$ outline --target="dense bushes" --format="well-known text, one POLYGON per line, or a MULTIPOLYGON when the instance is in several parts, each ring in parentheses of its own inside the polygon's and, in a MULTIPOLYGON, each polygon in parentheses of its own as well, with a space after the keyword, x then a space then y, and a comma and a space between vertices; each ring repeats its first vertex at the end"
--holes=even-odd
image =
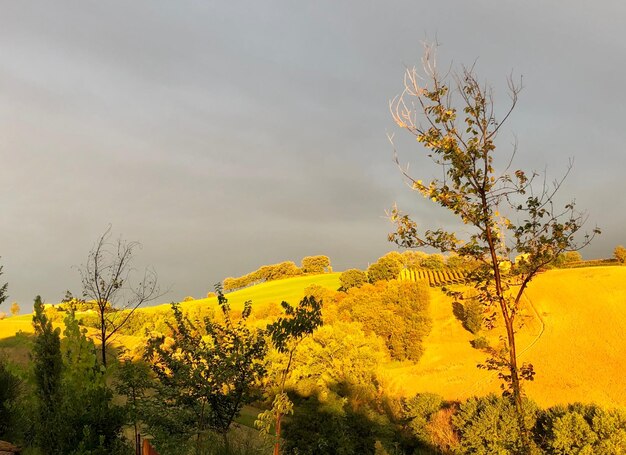
MULTIPOLYGON (((458 411, 452 418, 452 422, 460 437, 460 441, 458 449, 459 453, 470 453, 481 455, 521 453, 522 447, 522 438, 519 428, 515 406, 511 400, 493 395, 484 397, 472 398, 461 404, 458 411)), ((526 418, 526 426, 531 429, 535 421, 537 410, 532 402, 526 402, 525 406, 526 418)))
POLYGON ((18 428, 21 426, 19 420, 20 416, 19 399, 22 392, 22 380, 10 370, 10 366, 6 358, 0 357, 0 439, 12 439, 17 436, 18 428))
POLYGON ((626 411, 617 409, 606 410, 594 405, 587 405, 576 403, 565 406, 556 406, 540 412, 535 427, 536 439, 542 449, 547 453, 562 454, 578 453, 585 454, 621 454, 626 453, 626 411))
POLYGON ((33 431, 31 443, 52 455, 117 454, 129 453, 123 439, 124 409, 113 403, 113 394, 107 383, 109 379, 106 370, 101 369, 97 359, 95 346, 92 340, 87 338, 85 329, 81 329, 71 310, 64 320, 65 330, 61 341, 59 328, 53 329, 51 322, 43 311, 43 305, 38 297, 35 303, 35 314, 33 321, 36 337, 32 353, 34 379, 28 408, 32 412, 30 419, 33 431))
POLYGON ((347 314, 350 318, 363 324, 363 328, 378 335, 385 343, 392 357, 399 360, 407 359, 417 361, 423 352, 422 340, 429 333, 431 326, 431 319, 428 311, 429 303, 429 290, 423 283, 404 281, 392 280, 387 282, 378 282, 374 285, 366 284, 359 288, 351 288, 339 303, 339 311, 347 314))
POLYGON ((353 412, 350 408, 330 409, 315 398, 310 398, 299 401, 298 406, 298 412, 286 422, 284 429, 287 439, 282 453, 290 455, 350 455, 355 454, 374 455, 374 448, 376 440, 374 432, 375 427, 366 417, 361 414, 353 412))

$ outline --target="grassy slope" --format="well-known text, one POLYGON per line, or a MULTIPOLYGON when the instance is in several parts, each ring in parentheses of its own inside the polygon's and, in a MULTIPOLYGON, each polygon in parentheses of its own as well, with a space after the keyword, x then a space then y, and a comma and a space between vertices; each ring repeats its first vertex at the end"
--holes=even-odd
MULTIPOLYGON (((313 284, 335 290, 339 288, 339 272, 319 275, 310 275, 273 281, 232 292, 226 294, 229 304, 233 310, 241 310, 245 301, 250 300, 253 302, 253 308, 263 306, 272 303, 280 304, 283 300, 288 302, 293 305, 297 304, 304 296, 304 289, 313 284)), ((196 305, 217 305, 217 299, 212 297, 185 302, 183 305, 190 308, 196 305)), ((141 309, 144 311, 157 311, 165 309, 169 309, 169 303, 141 309)))
MULTIPOLYGON (((533 362, 537 373, 535 383, 529 383, 527 389, 529 396, 543 406, 576 401, 592 401, 607 405, 626 405, 626 391, 622 377, 626 365, 626 267, 596 267, 590 268, 551 271, 541 275, 529 286, 524 314, 525 323, 518 335, 518 346, 522 361, 533 362), (538 310, 538 316, 534 311, 529 302, 538 310)), ((499 383, 494 373, 477 369, 476 365, 484 360, 486 355, 470 347, 469 341, 473 338, 452 315, 451 301, 439 291, 433 290, 431 308, 434 321, 433 329, 426 341, 426 351, 419 364, 397 363, 381 366, 384 387, 388 393, 405 395, 427 391, 441 394, 448 399, 458 399, 499 390, 499 383)), ((257 308, 284 300, 294 304, 300 300, 307 286, 315 284, 331 289, 339 288, 338 273, 293 278, 263 284, 228 294, 229 301, 236 312, 249 298, 257 308)), ((29 315, 0 321, 0 345, 11 342, 17 330, 32 332, 29 315)), ((196 305, 216 305, 216 298, 183 303, 190 308, 196 305)), ((167 304, 141 310, 154 311, 167 309, 167 304)), ((497 342, 498 333, 488 333, 493 343, 497 342)))
POLYGON ((530 286, 527 295, 545 322, 545 332, 538 342, 523 357, 535 365, 537 373, 536 381, 528 386, 528 394, 540 403, 561 403, 577 401, 591 401, 608 405, 615 404, 626 405, 626 390, 624 379, 626 368, 626 267, 595 267, 569 270, 557 270, 541 276, 530 286))
MULTIPOLYGON (((589 268, 549 271, 536 278, 529 288, 522 317, 525 323, 518 333, 517 342, 521 361, 533 363, 536 373, 535 381, 527 384, 527 395, 543 406, 577 401, 626 406, 626 390, 622 376, 626 367, 626 267, 596 267, 589 268), (529 302, 537 309, 536 314, 529 302)), ((439 291, 434 291, 432 310, 435 326, 426 341, 426 352, 417 366, 397 366, 387 371, 388 385, 392 392, 410 394, 427 391, 438 393, 449 399, 462 399, 470 396, 499 391, 499 381, 494 373, 477 369, 476 365, 484 360, 485 355, 469 346, 472 335, 463 329, 451 314, 451 302, 439 291)), ((497 342, 498 333, 487 333, 493 344, 497 342)))

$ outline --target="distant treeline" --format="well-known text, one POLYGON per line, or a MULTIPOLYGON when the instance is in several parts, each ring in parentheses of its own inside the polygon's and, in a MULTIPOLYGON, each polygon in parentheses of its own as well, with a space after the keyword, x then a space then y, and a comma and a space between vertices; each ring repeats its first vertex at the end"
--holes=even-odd
POLYGON ((299 267, 292 261, 286 261, 276 264, 263 266, 251 273, 236 278, 232 277, 225 278, 223 282, 223 287, 224 291, 228 292, 269 281, 277 280, 307 274, 319 274, 332 271, 330 260, 327 256, 318 255, 303 258, 299 267))

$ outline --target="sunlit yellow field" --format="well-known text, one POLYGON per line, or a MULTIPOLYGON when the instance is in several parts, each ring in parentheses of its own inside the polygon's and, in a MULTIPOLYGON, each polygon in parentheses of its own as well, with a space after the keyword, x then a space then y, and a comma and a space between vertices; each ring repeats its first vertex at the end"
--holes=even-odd
MULTIPOLYGON (((626 382, 623 378, 626 370, 626 267, 595 267, 549 271, 538 276, 527 289, 523 312, 519 317, 523 324, 518 333, 518 350, 521 360, 534 364, 536 373, 535 381, 526 385, 527 394, 541 406, 577 401, 626 406, 626 382)), ((434 392, 452 400, 499 391, 499 382, 495 374, 475 367, 485 359, 484 353, 471 347, 472 336, 453 315, 451 301, 439 289, 433 289, 431 299, 433 329, 425 341, 425 352, 418 364, 393 362, 379 367, 383 389, 393 395, 409 395, 419 392, 434 392)), ((339 273, 300 277, 270 282, 227 294, 232 310, 239 311, 246 300, 252 300, 257 312, 270 304, 279 304, 283 299, 295 305, 302 297, 306 288, 313 284, 335 290, 339 287, 339 273)), ((30 315, 0 320, 0 349, 15 349, 17 331, 32 333, 30 315)), ((187 301, 182 305, 188 309, 198 305, 216 305, 216 298, 187 301)), ((131 348, 139 337, 121 336, 115 341, 131 348)), ((496 345, 500 333, 496 330, 484 334, 496 345)), ((166 304, 140 310, 148 312, 168 310, 166 304)))
MULTIPOLYGON (((527 384, 526 389, 528 396, 543 406, 579 401, 611 405, 626 405, 626 307, 626 267, 595 267, 587 268, 549 271, 537 277, 527 291, 524 311, 525 323, 518 333, 518 349, 521 361, 533 363, 536 373, 535 381, 527 384)), ((408 394, 427 391, 438 393, 449 399, 460 399, 499 390, 499 382, 494 373, 477 369, 475 365, 485 360, 485 354, 470 347, 471 334, 463 329, 451 312, 451 302, 439 291, 434 291, 432 309, 435 327, 425 342, 426 352, 417 366, 394 367, 386 371, 388 386, 395 392, 408 394)), ((497 342, 498 333, 487 333, 493 342, 497 342)))
MULTIPOLYGON (((253 308, 260 308, 268 304, 273 303, 280 304, 283 300, 293 305, 297 304, 304 297, 304 290, 311 285, 317 285, 328 289, 337 290, 340 286, 339 279, 340 273, 329 273, 318 275, 309 275, 272 281, 260 284, 240 290, 228 293, 226 295, 229 304, 233 310, 241 310, 245 301, 251 300, 253 304, 253 308)), ((184 303, 185 306, 190 308, 196 305, 217 305, 217 298, 207 298, 199 299, 184 303)), ((169 308, 169 303, 141 309, 144 311, 158 311, 169 308)))

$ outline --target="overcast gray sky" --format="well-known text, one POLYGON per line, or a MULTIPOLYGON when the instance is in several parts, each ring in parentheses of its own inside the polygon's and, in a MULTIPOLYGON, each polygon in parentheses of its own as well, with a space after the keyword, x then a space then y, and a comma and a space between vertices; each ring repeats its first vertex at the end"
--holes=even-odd
POLYGON ((401 160, 426 177, 432 172, 419 157, 420 150, 392 125, 387 102, 401 90, 404 67, 420 63, 422 40, 438 37, 440 61, 471 64, 477 59, 478 76, 493 83, 498 100, 506 101, 506 75, 523 75, 525 88, 500 144, 505 148, 518 136, 518 168, 545 170, 555 178, 563 172, 570 157, 576 162, 562 193, 588 211, 590 229, 598 223, 604 234, 582 253, 587 258, 611 256, 614 245, 626 243, 625 153, 626 5, 623 1, 586 2, 578 1, 306 1, 4 1, 0 5, 0 254, 10 297, 3 309, 15 300, 28 307, 37 293, 49 301, 59 301, 67 288, 80 293, 78 266, 83 263, 96 238, 112 223, 114 235, 141 242, 144 248, 136 253, 138 267, 151 264, 171 291, 163 300, 178 300, 187 295, 202 296, 224 277, 244 274, 262 265, 319 253, 329 255, 336 270, 366 265, 394 247, 385 240, 390 227, 383 214, 395 201, 425 225, 434 227, 451 222, 434 206, 407 189, 393 163, 387 133, 396 132, 401 160))

